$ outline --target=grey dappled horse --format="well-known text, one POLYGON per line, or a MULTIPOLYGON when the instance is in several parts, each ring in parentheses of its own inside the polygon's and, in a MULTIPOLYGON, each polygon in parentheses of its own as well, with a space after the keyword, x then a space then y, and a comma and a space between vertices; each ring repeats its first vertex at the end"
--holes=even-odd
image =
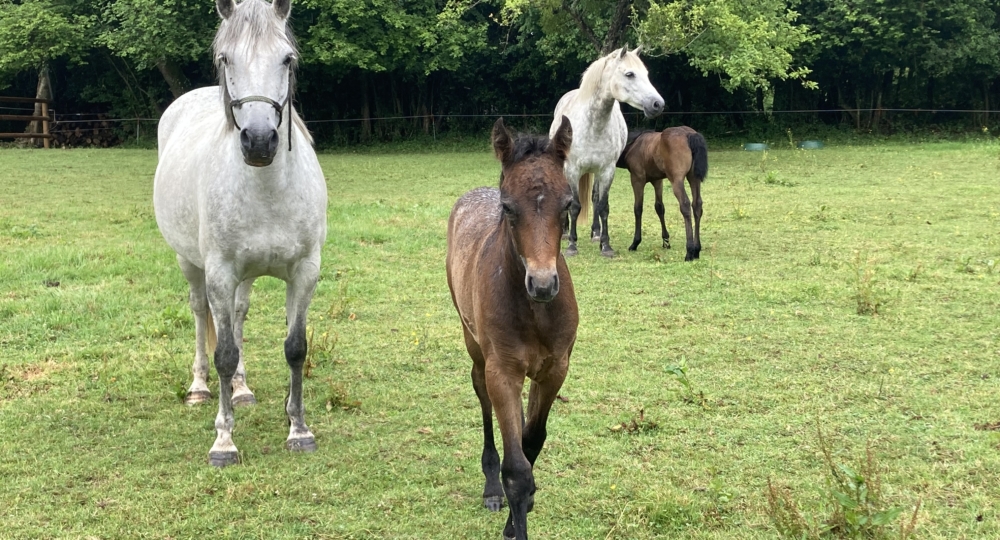
POLYGON ((242 330, 254 278, 270 275, 286 281, 286 316, 288 333, 283 350, 292 375, 286 406, 291 429, 286 444, 290 450, 311 451, 316 448, 314 436, 305 424, 302 397, 302 369, 306 354, 306 313, 320 273, 321 248, 326 238, 326 184, 306 128, 292 107, 293 84, 297 53, 287 20, 290 12, 290 0, 274 0, 273 5, 260 0, 216 0, 222 21, 212 46, 221 85, 195 90, 180 97, 166 110, 159 124, 159 161, 154 182, 154 207, 159 230, 173 250, 190 287, 190 304, 196 320, 196 350, 188 404, 209 400, 207 355, 211 354, 217 329, 214 360, 219 377, 219 409, 215 423, 217 438, 209 453, 209 463, 220 467, 240 461, 232 436, 234 424, 233 404, 254 403, 253 395, 246 386, 242 352, 242 330))
POLYGON ((565 166, 565 173, 576 201, 570 213, 569 226, 569 242, 566 252, 567 257, 578 253, 576 223, 582 208, 583 197, 591 198, 590 175, 594 175, 596 182, 593 192, 594 211, 591 237, 600 240, 601 254, 610 257, 614 256, 608 233, 608 195, 615 173, 615 165, 626 143, 628 130, 619 105, 619 100, 643 111, 648 119, 657 116, 663 111, 663 99, 649 82, 647 69, 638 57, 641 47, 631 51, 621 48, 593 62, 583 74, 580 87, 565 94, 557 104, 549 133, 550 138, 554 136, 565 114, 573 125, 573 144, 565 166))

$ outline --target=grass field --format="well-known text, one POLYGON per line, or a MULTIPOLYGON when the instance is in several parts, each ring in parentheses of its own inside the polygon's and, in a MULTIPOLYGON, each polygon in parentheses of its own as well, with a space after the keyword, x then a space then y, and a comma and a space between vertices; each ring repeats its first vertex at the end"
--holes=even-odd
MULTIPOLYGON (((768 481, 796 505, 806 526, 818 527, 852 502, 840 501, 829 461, 862 469, 873 492, 879 479, 857 466, 871 444, 881 478, 881 495, 853 513, 899 510, 882 536, 896 538, 919 502, 914 538, 1000 538, 1000 144, 939 143, 907 146, 829 147, 819 151, 711 152, 700 262, 683 263, 683 225, 673 199, 666 202, 675 249, 660 250, 651 197, 647 195, 644 242, 636 253, 625 252, 632 235, 631 193, 623 170, 611 192, 611 239, 620 256, 608 261, 588 242, 570 263, 580 305, 581 326, 567 381, 550 421, 548 441, 535 470, 538 492, 528 528, 536 538, 743 539, 778 537, 768 504, 768 481)), ((246 330, 249 382, 260 404, 237 411, 235 436, 243 464, 217 471, 205 464, 214 436, 215 405, 187 408, 178 399, 189 382, 194 336, 185 282, 152 217, 151 189, 156 153, 148 150, 0 151, 0 537, 7 538, 296 538, 498 538, 506 516, 481 509, 481 427, 459 325, 444 278, 445 228, 450 207, 461 192, 496 181, 500 169, 489 153, 322 155, 329 191, 329 232, 322 277, 311 311, 313 369, 305 384, 307 419, 321 449, 312 455, 290 455, 282 449, 287 430, 282 404, 288 377, 283 357, 283 283, 261 278, 254 289, 246 330)))

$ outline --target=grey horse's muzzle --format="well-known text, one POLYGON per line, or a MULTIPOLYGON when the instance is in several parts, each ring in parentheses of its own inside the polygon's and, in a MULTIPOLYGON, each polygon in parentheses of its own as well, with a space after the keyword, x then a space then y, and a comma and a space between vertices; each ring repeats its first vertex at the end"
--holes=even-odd
POLYGON ((644 103, 643 110, 645 117, 648 119, 654 118, 658 116, 663 112, 664 104, 661 97, 658 96, 652 99, 651 99, 644 103))

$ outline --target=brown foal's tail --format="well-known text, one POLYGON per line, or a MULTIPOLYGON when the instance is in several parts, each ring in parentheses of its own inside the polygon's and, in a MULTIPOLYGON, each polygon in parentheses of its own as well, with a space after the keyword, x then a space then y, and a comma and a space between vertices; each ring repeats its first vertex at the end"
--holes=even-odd
POLYGON ((217 335, 211 310, 209 306, 206 312, 206 321, 207 325, 206 332, 206 353, 211 358, 214 354, 217 344, 217 335))
POLYGON ((687 135, 688 144, 692 154, 692 173, 699 180, 704 181, 708 172, 707 143, 702 134, 695 132, 687 135))

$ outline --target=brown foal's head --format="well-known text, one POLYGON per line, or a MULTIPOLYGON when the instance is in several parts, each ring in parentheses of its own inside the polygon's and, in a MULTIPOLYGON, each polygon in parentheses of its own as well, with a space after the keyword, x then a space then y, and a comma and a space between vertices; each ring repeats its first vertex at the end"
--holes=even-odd
POLYGON ((563 115, 560 126, 552 139, 541 136, 522 135, 514 138, 501 119, 495 123, 492 133, 493 148, 502 165, 500 189, 504 220, 510 231, 517 253, 525 268, 525 286, 530 299, 540 302, 550 302, 560 290, 557 268, 563 224, 573 200, 571 190, 564 174, 563 166, 572 142, 572 129, 569 120, 563 115))

